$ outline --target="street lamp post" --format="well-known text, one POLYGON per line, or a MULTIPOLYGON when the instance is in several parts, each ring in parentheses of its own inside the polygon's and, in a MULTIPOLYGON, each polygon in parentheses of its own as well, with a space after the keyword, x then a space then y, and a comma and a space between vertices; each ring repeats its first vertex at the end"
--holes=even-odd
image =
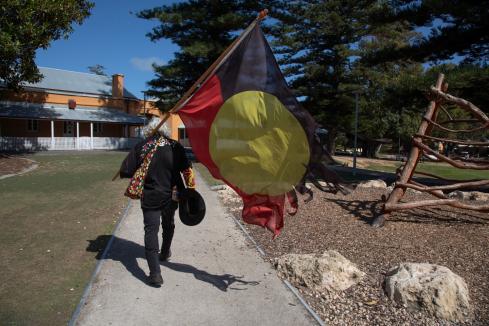
POLYGON ((357 92, 355 92, 355 119, 354 138, 354 144, 353 163, 353 175, 356 175, 357 152, 357 142, 358 122, 358 99, 359 93, 357 92))
POLYGON ((401 161, 402 161, 401 156, 401 126, 400 124, 401 112, 398 112, 398 119, 397 123, 398 133, 398 160, 401 161))

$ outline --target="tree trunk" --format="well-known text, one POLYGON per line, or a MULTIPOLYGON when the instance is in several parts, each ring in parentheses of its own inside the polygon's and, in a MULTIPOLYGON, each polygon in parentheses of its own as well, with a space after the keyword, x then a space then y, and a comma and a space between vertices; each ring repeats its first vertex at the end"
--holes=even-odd
POLYGON ((365 157, 372 158, 376 157, 378 150, 380 150, 380 145, 375 142, 369 142, 367 141, 363 143, 362 148, 362 156, 365 157))
POLYGON ((326 147, 331 156, 335 154, 335 144, 338 132, 336 131, 338 130, 330 129, 328 131, 326 147))

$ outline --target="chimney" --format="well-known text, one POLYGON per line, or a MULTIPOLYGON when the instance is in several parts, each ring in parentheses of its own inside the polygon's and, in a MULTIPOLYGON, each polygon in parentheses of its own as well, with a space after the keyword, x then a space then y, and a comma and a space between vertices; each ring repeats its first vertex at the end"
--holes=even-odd
POLYGON ((120 74, 114 74, 112 77, 112 96, 115 98, 122 98, 124 93, 124 75, 120 74))

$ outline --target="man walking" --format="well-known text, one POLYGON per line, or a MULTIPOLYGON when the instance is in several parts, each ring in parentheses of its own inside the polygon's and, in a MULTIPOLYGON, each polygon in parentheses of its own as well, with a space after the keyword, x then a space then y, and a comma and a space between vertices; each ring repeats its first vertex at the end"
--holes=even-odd
POLYGON ((146 139, 134 147, 123 162, 120 171, 120 177, 130 177, 131 181, 125 195, 132 198, 140 198, 144 218, 145 246, 145 255, 150 271, 148 282, 152 285, 160 286, 163 282, 161 274, 159 260, 165 261, 171 257, 171 245, 174 233, 174 215, 178 206, 177 191, 183 191, 185 187, 182 181, 182 174, 185 180, 186 188, 195 189, 194 175, 184 150, 180 143, 169 138, 166 126, 162 126, 155 134, 151 135, 152 130, 159 124, 159 119, 153 119, 145 128, 146 139), (161 250, 159 253, 158 235, 160 220, 163 231, 163 236, 161 250))

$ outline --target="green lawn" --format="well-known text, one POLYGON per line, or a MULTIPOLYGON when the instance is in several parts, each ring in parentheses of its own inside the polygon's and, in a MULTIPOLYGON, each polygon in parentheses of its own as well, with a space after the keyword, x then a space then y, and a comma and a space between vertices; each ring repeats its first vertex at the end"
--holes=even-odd
MULTIPOLYGON (((69 320, 78 302, 96 264, 96 252, 87 252, 88 240, 93 240, 102 235, 110 235, 127 202, 123 194, 127 181, 119 180, 111 183, 111 178, 126 154, 119 152, 99 152, 93 153, 58 154, 48 153, 28 156, 39 163, 39 168, 27 174, 0 180, 0 258, 2 262, 2 270, 0 274, 0 325, 65 325, 69 320)), ((99 249, 102 250, 105 245, 101 243, 99 249)))
MULTIPOLYGON (((489 171, 473 170, 468 170, 457 169, 447 164, 443 163, 422 162, 417 165, 416 171, 434 174, 447 179, 461 180, 476 179, 489 179, 489 171)), ((387 165, 369 164, 366 169, 375 171, 394 172, 400 166, 400 162, 392 162, 392 164, 387 165)))
MULTIPOLYGON (((422 162, 418 164, 416 171, 434 174, 447 179, 461 180, 478 179, 489 179, 489 171, 465 170, 457 169, 445 163, 422 162)), ((365 169, 374 171, 389 172, 394 173, 401 163, 393 161, 386 161, 382 164, 370 163, 365 169)), ((198 171, 209 186, 225 184, 222 181, 214 179, 210 174, 206 167, 199 163, 194 163, 193 166, 198 171)), ((345 180, 352 181, 358 181, 366 178, 359 175, 354 176, 350 173, 340 173, 345 180)), ((423 177, 421 174, 417 176, 423 177)))

